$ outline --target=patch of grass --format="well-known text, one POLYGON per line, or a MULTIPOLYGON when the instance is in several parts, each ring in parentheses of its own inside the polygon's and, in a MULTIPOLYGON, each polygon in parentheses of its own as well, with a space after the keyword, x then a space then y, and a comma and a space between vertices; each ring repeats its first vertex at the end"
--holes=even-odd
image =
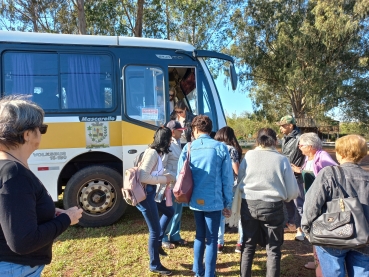
MULTIPOLYGON (((148 228, 140 212, 135 207, 128 207, 124 216, 115 224, 107 227, 97 228, 91 228, 71 227, 56 240, 53 247, 53 260, 51 264, 46 266, 42 276, 47 277, 103 277, 116 276, 122 277, 155 276, 148 271, 149 259, 147 250, 148 236, 148 228)), ((168 256, 161 259, 163 265, 173 270, 173 276, 193 276, 192 268, 193 256, 193 247, 195 224, 192 211, 185 207, 183 214, 181 237, 189 241, 188 246, 167 250, 168 256)), ((315 276, 314 271, 305 269, 304 264, 313 260, 312 247, 307 241, 301 242, 294 241, 294 234, 286 234, 282 254, 281 270, 282 276, 288 276, 311 277, 315 276)), ((240 260, 240 254, 234 252, 239 234, 225 234, 226 243, 223 254, 218 254, 217 265, 217 276, 239 276, 240 260)), ((253 267, 253 276, 266 276, 266 249, 258 248, 255 255, 253 267)))

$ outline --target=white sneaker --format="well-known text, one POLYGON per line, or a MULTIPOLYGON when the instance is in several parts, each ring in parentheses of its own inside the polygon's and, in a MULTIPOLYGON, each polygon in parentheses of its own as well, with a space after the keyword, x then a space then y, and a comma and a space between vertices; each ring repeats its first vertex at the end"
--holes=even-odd
POLYGON ((295 239, 295 240, 300 241, 304 241, 305 236, 303 232, 298 231, 296 234, 295 239))

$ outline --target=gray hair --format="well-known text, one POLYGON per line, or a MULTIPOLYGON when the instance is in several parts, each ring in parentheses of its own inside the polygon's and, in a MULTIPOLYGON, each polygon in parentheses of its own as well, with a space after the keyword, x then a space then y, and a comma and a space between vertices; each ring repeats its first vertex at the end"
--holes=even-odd
POLYGON ((6 147, 7 149, 18 148, 20 144, 25 144, 24 136, 24 132, 28 130, 34 130, 43 124, 44 113, 43 109, 36 104, 29 100, 28 100, 30 96, 26 95, 13 95, 4 97, 0 101, 0 145, 6 147))
POLYGON ((301 141, 303 145, 304 144, 308 145, 317 150, 321 150, 322 148, 322 142, 316 133, 311 132, 309 133, 305 133, 300 136, 300 143, 301 141))

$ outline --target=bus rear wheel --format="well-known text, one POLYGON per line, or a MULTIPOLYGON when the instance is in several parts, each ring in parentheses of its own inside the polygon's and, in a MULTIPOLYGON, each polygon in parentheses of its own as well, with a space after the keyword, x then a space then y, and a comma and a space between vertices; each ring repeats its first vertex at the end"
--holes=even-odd
POLYGON ((79 225, 86 227, 97 227, 110 225, 117 221, 124 213, 127 206, 126 202, 123 199, 121 191, 121 185, 123 181, 122 177, 116 170, 103 166, 91 166, 83 169, 74 174, 68 182, 64 191, 63 200, 64 208, 67 209, 74 206, 77 206, 83 209, 82 217, 79 222, 79 225))

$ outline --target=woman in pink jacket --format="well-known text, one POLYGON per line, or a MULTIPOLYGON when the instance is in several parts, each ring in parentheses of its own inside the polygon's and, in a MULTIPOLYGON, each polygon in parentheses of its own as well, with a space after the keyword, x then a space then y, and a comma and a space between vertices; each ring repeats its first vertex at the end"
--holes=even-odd
MULTIPOLYGON (((299 144, 298 146, 302 152, 306 157, 305 161, 301 168, 291 164, 293 171, 298 173, 302 173, 304 181, 304 186, 305 192, 309 189, 315 178, 321 169, 327 166, 332 166, 337 164, 326 151, 322 150, 322 142, 316 133, 305 133, 300 136, 299 144)), ((318 277, 322 276, 321 270, 319 265, 319 261, 315 252, 315 248, 313 248, 315 262, 310 262, 305 265, 305 268, 310 269, 316 270, 316 276, 318 277)))

